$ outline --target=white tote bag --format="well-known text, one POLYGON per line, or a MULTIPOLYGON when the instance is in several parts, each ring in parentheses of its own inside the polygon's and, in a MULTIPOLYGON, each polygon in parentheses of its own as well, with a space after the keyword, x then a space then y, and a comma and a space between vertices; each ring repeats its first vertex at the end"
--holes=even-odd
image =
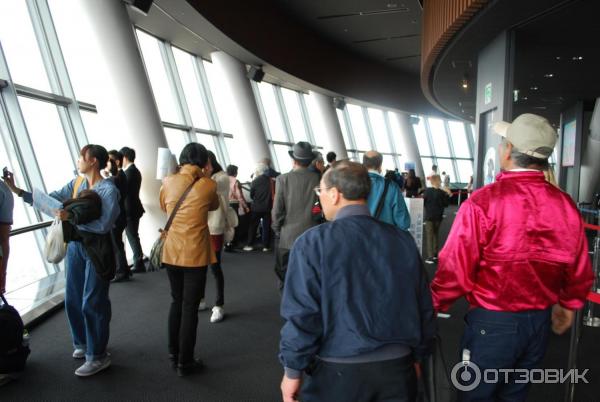
POLYGON ((44 255, 47 261, 51 263, 58 263, 63 260, 66 254, 66 243, 64 242, 62 222, 56 217, 49 230, 44 250, 44 255))

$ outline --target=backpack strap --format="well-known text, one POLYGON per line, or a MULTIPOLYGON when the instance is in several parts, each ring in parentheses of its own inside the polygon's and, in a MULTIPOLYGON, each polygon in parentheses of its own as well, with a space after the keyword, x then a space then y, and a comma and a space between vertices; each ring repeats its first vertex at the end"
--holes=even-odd
POLYGON ((390 180, 389 179, 385 179, 385 183, 383 192, 376 209, 374 217, 377 219, 380 217, 383 207, 388 190, 390 184, 390 180))
POLYGON ((72 198, 77 198, 79 188, 80 188, 86 178, 83 176, 77 176, 77 179, 76 177, 74 185, 73 189, 72 198))

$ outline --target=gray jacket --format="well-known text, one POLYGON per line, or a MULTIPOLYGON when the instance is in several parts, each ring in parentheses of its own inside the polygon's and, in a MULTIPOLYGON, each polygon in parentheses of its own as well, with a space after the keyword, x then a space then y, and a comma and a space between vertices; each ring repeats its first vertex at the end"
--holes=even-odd
POLYGON ((277 177, 274 203, 272 211, 272 227, 275 234, 280 236, 278 248, 290 249, 296 239, 306 230, 316 225, 316 223, 312 218, 311 210, 313 205, 317 199, 313 189, 319 185, 319 176, 305 168, 298 168, 288 173, 284 174, 277 177))

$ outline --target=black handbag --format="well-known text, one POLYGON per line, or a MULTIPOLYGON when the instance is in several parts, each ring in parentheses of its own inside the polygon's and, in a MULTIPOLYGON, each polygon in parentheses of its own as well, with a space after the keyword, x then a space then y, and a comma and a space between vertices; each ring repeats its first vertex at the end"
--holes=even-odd
POLYGON ((169 229, 171 225, 176 213, 180 207, 183 201, 189 193, 194 185, 198 180, 197 177, 188 187, 184 192, 176 204, 170 215, 170 216, 164 228, 159 229, 160 234, 158 238, 154 243, 151 249, 149 259, 150 271, 156 271, 160 269, 162 265, 162 252, 165 240, 169 229))

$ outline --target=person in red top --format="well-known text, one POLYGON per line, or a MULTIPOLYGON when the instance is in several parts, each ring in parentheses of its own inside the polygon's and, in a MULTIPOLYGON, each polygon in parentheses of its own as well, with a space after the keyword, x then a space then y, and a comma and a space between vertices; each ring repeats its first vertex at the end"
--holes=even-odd
MULTIPOLYGON (((498 122, 493 129, 504 137, 499 149, 501 171, 495 182, 477 191, 461 206, 444 247, 440 253, 438 269, 431 285, 434 307, 438 311, 446 311, 457 298, 465 296, 471 307, 465 318, 466 325, 461 344, 462 358, 476 364, 483 374, 485 369, 536 369, 545 355, 550 328, 557 334, 562 334, 573 324, 574 310, 582 308, 593 279, 584 227, 578 211, 570 196, 544 180, 543 170, 548 167, 548 158, 553 150, 558 135, 545 118, 531 114, 522 114, 511 124, 498 122)), ((497 384, 482 383, 471 391, 461 393, 460 401, 489 400, 525 401, 529 384, 516 383, 521 377, 509 376, 506 383, 500 373, 497 384)))

